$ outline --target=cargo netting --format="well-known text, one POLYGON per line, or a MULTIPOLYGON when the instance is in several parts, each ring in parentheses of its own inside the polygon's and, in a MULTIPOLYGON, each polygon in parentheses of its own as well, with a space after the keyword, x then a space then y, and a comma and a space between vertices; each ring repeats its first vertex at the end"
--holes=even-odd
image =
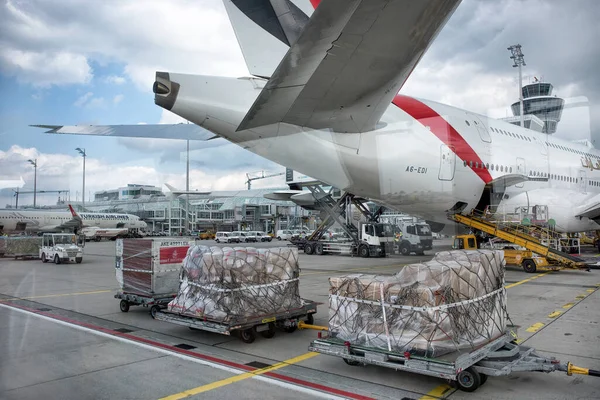
POLYGON ((297 248, 278 248, 260 249, 249 247, 212 247, 197 245, 190 247, 181 269, 181 281, 177 297, 168 304, 168 310, 175 313, 227 323, 246 320, 250 318, 272 315, 301 307, 302 301, 299 295, 299 275, 298 252, 297 248))
POLYGON ((39 250, 42 245, 43 237, 8 237, 0 236, 0 256, 4 255, 9 256, 30 256, 39 257, 39 250))
POLYGON ((451 352, 474 349, 504 334, 508 317, 504 284, 504 252, 491 250, 457 251, 438 252, 430 262, 407 265, 396 275, 369 275, 359 274, 330 278, 329 313, 329 329, 332 336, 349 342, 353 345, 378 348, 384 350, 428 357, 437 357, 451 352))

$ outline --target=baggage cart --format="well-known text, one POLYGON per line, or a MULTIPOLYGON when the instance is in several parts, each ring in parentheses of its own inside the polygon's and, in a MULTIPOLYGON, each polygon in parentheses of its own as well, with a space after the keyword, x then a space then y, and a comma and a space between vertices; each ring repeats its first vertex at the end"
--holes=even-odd
POLYGON ((568 362, 562 363, 554 358, 538 354, 534 348, 517 344, 515 340, 517 336, 515 327, 510 327, 503 335, 472 351, 460 351, 433 358, 423 357, 414 355, 409 352, 400 353, 386 350, 358 345, 333 337, 327 337, 327 332, 319 332, 319 339, 312 341, 308 349, 311 351, 342 358, 349 365, 355 366, 364 365, 373 365, 446 379, 453 385, 466 392, 472 392, 486 382, 488 376, 499 376, 508 375, 515 372, 524 372, 535 371, 544 372, 563 371, 569 375, 576 374, 583 374, 600 377, 600 371, 577 367, 568 362))
POLYGON ((224 335, 238 335, 241 340, 246 343, 252 343, 256 338, 257 333, 266 338, 271 338, 275 336, 276 330, 278 328, 290 333, 296 330, 300 321, 304 320, 311 325, 314 321, 313 314, 317 313, 317 304, 310 300, 303 300, 300 307, 274 314, 250 317, 238 320, 225 322, 198 317, 192 317, 166 311, 160 311, 156 313, 155 319, 164 321, 188 327, 193 330, 198 330, 212 332, 224 335))

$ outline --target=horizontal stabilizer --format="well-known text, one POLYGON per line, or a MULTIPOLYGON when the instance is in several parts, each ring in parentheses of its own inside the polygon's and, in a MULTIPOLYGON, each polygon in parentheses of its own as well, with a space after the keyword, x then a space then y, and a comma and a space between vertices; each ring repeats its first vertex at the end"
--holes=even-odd
POLYGON ((34 127, 50 129, 44 133, 103 136, 166 139, 197 140, 201 141, 204 140, 214 139, 214 134, 203 128, 195 124, 147 124, 125 125, 75 125, 71 126, 65 125, 30 125, 34 127))
POLYGON ((337 132, 362 132, 374 129, 383 114, 416 65, 459 4, 461 0, 328 0, 320 3, 297 40, 291 47, 238 127, 238 131, 282 122, 317 129, 331 129, 337 132))

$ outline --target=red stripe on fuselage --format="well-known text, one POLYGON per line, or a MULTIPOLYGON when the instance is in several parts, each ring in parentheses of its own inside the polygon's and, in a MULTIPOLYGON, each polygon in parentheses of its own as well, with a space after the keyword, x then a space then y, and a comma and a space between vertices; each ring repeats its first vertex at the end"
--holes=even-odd
POLYGON ((398 95, 393 99, 392 103, 397 106, 425 126, 444 143, 453 150, 460 159, 469 163, 473 162, 472 170, 487 184, 493 179, 480 158, 475 151, 461 135, 457 130, 450 125, 447 121, 431 108, 423 103, 413 98, 402 95, 398 95), (475 168, 476 162, 480 166, 475 168))
POLYGON ((320 4, 321 0, 310 0, 310 2, 314 9, 316 9, 319 4, 320 4))

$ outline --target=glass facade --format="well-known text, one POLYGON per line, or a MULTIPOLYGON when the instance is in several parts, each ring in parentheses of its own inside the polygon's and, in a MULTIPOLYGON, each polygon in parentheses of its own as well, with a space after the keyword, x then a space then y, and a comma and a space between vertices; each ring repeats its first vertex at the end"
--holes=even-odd
MULTIPOLYGON (((561 118, 564 105, 564 100, 556 97, 538 97, 536 98, 524 99, 523 106, 524 115, 534 115, 544 121, 544 125, 543 132, 551 134, 555 132, 557 125, 561 118)), ((520 116, 520 108, 519 101, 511 105, 512 112, 516 116, 520 116)))

